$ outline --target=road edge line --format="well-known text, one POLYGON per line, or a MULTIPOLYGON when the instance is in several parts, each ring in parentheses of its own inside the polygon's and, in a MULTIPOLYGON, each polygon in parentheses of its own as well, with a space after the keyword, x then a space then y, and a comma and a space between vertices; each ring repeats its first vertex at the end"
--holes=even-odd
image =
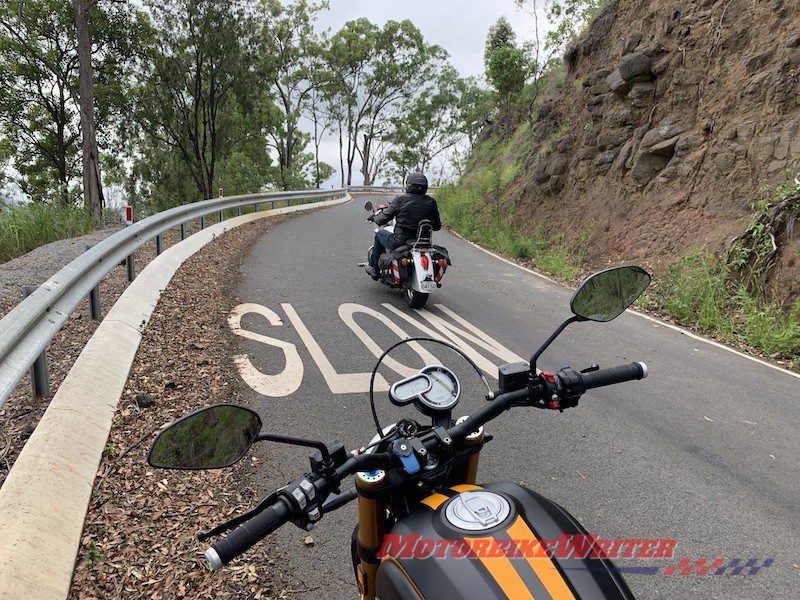
POLYGON ((231 229, 263 218, 348 203, 353 197, 348 193, 340 199, 275 209, 234 217, 206 228, 167 249, 146 266, 115 303, 79 355, 14 464, 0 490, 0 598, 65 599, 68 594, 95 479, 118 405, 146 327, 158 303, 161 294, 182 264, 210 242, 231 229))
MULTIPOLYGON (((678 332, 691 338, 719 348, 756 363, 784 373, 800 380, 800 374, 780 366, 773 364, 758 357, 742 352, 716 340, 697 334, 686 328, 629 308, 626 312, 678 332)), ((568 289, 573 288, 547 275, 508 259, 489 250, 466 238, 462 235, 450 229, 449 231, 453 234, 479 250, 503 262, 522 270, 539 278, 568 289)))

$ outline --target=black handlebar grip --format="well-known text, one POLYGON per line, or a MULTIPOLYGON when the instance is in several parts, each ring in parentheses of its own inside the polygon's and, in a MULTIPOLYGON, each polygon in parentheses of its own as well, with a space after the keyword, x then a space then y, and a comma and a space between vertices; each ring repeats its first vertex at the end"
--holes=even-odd
POLYGON ((641 362, 637 362, 596 371, 587 372, 582 374, 583 383, 586 390, 618 383, 646 378, 648 374, 648 369, 645 363, 641 362))
POLYGON ((292 519, 293 512, 286 500, 279 498, 277 502, 237 528, 227 536, 216 542, 206 551, 205 555, 213 572, 217 571, 234 559, 248 550, 257 543, 292 519))

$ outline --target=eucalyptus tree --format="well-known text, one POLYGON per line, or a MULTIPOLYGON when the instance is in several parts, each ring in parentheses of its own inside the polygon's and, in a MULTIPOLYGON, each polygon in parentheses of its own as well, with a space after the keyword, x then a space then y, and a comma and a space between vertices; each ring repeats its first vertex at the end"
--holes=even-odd
MULTIPOLYGON (((319 37, 314 28, 317 15, 329 6, 325 2, 317 3, 300 0, 285 4, 279 0, 262 0, 261 20, 258 43, 259 74, 263 80, 270 82, 275 95, 275 103, 280 116, 267 132, 268 144, 277 152, 281 186, 285 189, 305 184, 308 179, 307 168, 309 161, 305 149, 310 140, 309 135, 301 130, 299 122, 304 110, 313 101, 315 109, 315 117, 319 114, 316 109, 319 105, 319 90, 325 83, 321 78, 322 51, 319 37)), ((315 168, 316 179, 321 175, 317 153, 315 168)), ((317 128, 314 139, 317 149, 321 137, 317 128)), ((319 128, 319 122, 315 119, 315 126, 319 128)))
POLYGON ((150 159, 159 160, 170 150, 181 159, 175 166, 181 166, 204 199, 214 195, 218 167, 231 137, 224 124, 236 102, 236 86, 243 86, 255 93, 259 88, 252 83, 252 61, 248 51, 254 39, 254 27, 243 3, 238 0, 148 0, 147 5, 155 23, 157 38, 149 53, 145 80, 139 91, 138 114, 142 130, 149 139, 150 159))
MULTIPOLYGON (((65 204, 76 202, 81 197, 81 187, 75 183, 80 171, 79 145, 81 138, 81 124, 79 116, 79 58, 73 6, 62 0, 5 0, 0 5, 0 129, 8 147, 16 181, 24 193, 34 201, 55 201, 65 204)), ((115 121, 123 113, 132 60, 146 24, 140 11, 126 4, 109 2, 90 5, 88 16, 96 30, 90 50, 95 72, 97 141, 102 149, 114 139, 115 121)), ((91 199, 85 203, 96 211, 91 199)))
POLYGON ((330 101, 345 108, 339 111, 341 129, 347 140, 346 183, 350 185, 356 155, 360 158, 362 174, 366 185, 370 185, 379 175, 386 147, 386 138, 392 130, 392 120, 403 112, 414 97, 430 92, 448 56, 441 47, 426 43, 419 29, 409 21, 389 21, 381 28, 363 18, 346 23, 343 28, 332 36, 326 54, 334 91, 330 95, 330 101))

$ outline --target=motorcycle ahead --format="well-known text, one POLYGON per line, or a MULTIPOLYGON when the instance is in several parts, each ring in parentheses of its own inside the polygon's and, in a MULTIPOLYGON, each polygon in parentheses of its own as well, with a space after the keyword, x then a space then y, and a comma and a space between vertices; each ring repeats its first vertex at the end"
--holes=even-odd
MULTIPOLYGON (((406 245, 400 247, 393 251, 387 251, 379 259, 379 280, 391 288, 402 289, 408 305, 412 308, 422 308, 426 303, 430 294, 442 286, 441 280, 451 263, 447 249, 440 246, 435 246, 432 242, 433 227, 430 221, 425 220, 420 223, 416 239, 408 241, 406 245)), ((376 214, 385 209, 387 205, 373 206, 372 202, 366 201, 365 209, 376 214)), ((368 265, 373 248, 367 250, 367 261, 357 264, 362 268, 368 265)), ((394 226, 389 224, 374 230, 386 229, 394 233, 394 226)))
POLYGON ((359 517, 351 542, 355 577, 362 600, 450 600, 456 598, 572 599, 577 598, 633 598, 623 578, 601 551, 581 557, 543 552, 540 540, 556 540, 565 535, 586 535, 586 530, 565 509, 536 492, 510 482, 476 484, 479 455, 492 437, 484 433, 484 426, 508 409, 534 408, 555 411, 576 407, 582 395, 590 389, 644 378, 649 373, 644 362, 603 369, 595 365, 580 372, 567 366, 555 372, 536 370, 537 358, 570 323, 584 321, 608 322, 623 313, 649 286, 650 274, 637 267, 619 267, 602 271, 585 280, 571 300, 572 313, 534 354, 530 363, 505 364, 499 368, 499 390, 493 391, 477 366, 461 350, 441 340, 414 338, 399 341, 382 355, 372 371, 373 382, 380 364, 390 351, 407 342, 425 340, 450 347, 471 364, 487 390, 485 407, 455 421, 452 415, 461 395, 462 385, 451 370, 441 365, 423 367, 417 374, 395 383, 388 394, 391 404, 414 407, 428 419, 405 418, 385 428, 379 423, 373 389, 369 394, 377 434, 366 446, 349 452, 338 442, 325 443, 263 432, 259 414, 246 408, 224 404, 204 408, 177 421, 160 432, 149 450, 148 461, 152 467, 174 469, 211 469, 228 467, 241 459, 255 442, 268 441, 314 447, 308 472, 269 495, 256 508, 198 536, 201 542, 234 530, 214 542, 205 554, 212 569, 216 571, 288 522, 309 531, 327 514, 358 498, 359 517), (356 488, 342 491, 341 483, 353 475, 356 488), (520 552, 523 545, 534 552, 520 552))

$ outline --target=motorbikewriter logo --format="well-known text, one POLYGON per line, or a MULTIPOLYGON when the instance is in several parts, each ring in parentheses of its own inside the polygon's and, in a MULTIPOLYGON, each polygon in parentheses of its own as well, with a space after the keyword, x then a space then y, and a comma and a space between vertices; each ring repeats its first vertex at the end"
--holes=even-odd
POLYGON ((565 534, 556 539, 499 539, 495 538, 463 539, 427 539, 418 534, 387 534, 377 557, 390 556, 397 558, 505 558, 550 558, 565 559, 608 558, 673 559, 676 541, 672 539, 605 539, 593 534, 565 534))
MULTIPOLYGON (((671 539, 605 539, 593 534, 565 534, 556 539, 525 539, 469 538, 453 540, 425 538, 418 534, 387 534, 377 557, 391 556, 397 559, 411 559, 477 558, 482 560, 496 558, 521 559, 675 559, 676 540, 671 539)), ((663 576, 678 575, 686 576, 727 575, 756 575, 761 569, 769 567, 774 563, 773 557, 762 560, 754 558, 702 558, 698 559, 682 558, 676 564, 667 567, 651 566, 614 567, 617 572, 644 575, 655 575, 663 571, 663 576)), ((593 570, 591 566, 563 567, 569 570, 593 570)), ((605 566, 596 569, 607 570, 605 566)))

